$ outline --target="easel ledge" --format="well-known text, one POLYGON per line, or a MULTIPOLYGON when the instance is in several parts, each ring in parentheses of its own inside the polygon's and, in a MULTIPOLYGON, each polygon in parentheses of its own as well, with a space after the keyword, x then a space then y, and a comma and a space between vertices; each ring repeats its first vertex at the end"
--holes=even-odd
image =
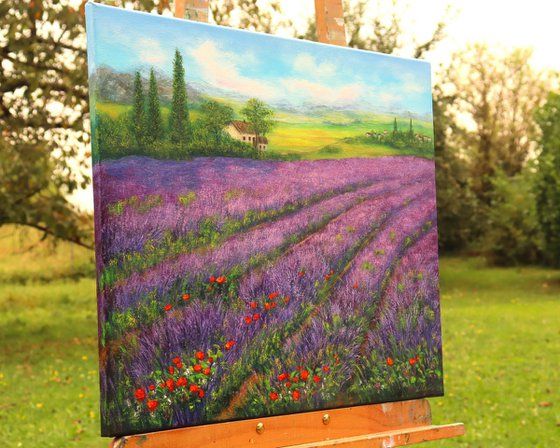
MULTIPOLYGON (((313 448, 317 447, 380 448, 397 447, 460 436, 465 432, 463 423, 432 425, 430 404, 425 398, 394 403, 350 407, 325 411, 320 411, 198 426, 122 437, 111 440, 109 448, 176 448, 202 446, 214 446, 232 448, 240 448, 251 446, 262 448, 313 448)), ((315 0, 318 41, 325 43, 346 46, 342 4, 342 0, 315 0)), ((208 21, 208 0, 175 0, 175 16, 203 22, 208 21)))
POLYGON ((464 434, 464 425, 459 423, 437 426, 431 424, 431 410, 429 402, 424 399, 385 404, 358 406, 325 411, 319 411, 199 426, 123 437, 112 441, 109 448, 171 448, 205 446, 215 446, 233 448, 252 446, 260 448, 297 448, 330 447, 336 446, 354 448, 397 447, 459 436, 464 434))

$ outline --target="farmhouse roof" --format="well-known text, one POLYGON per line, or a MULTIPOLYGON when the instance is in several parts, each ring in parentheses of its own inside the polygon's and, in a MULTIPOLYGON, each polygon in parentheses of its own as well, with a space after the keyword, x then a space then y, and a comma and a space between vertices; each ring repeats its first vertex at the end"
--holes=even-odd
MULTIPOLYGON (((233 120, 229 123, 235 127, 237 131, 243 134, 247 134, 254 135, 254 133, 249 131, 249 123, 239 120, 233 120)), ((266 137, 260 136, 258 139, 258 143, 264 144, 268 144, 268 141, 266 137)))

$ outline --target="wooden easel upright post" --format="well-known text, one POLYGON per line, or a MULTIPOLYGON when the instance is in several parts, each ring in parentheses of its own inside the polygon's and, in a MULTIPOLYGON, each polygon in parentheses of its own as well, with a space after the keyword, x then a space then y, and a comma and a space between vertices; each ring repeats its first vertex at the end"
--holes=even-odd
MULTIPOLYGON (((357 406, 337 409, 205 425, 122 437, 112 441, 109 448, 170 448, 208 446, 235 448, 254 446, 261 448, 313 448, 338 446, 352 448, 381 448, 396 447, 460 436, 464 434, 464 425, 460 423, 441 425, 432 425, 430 405, 426 398, 386 404, 357 406)), ((317 35, 320 42, 342 46, 346 46, 342 0, 315 0, 317 35)), ((208 22, 208 0, 175 0, 175 17, 208 22)))

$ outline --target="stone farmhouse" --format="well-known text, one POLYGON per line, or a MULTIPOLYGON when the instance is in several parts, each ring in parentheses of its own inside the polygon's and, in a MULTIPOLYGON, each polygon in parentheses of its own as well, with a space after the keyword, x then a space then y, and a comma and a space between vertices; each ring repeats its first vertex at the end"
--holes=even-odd
MULTIPOLYGON (((226 130, 231 137, 237 140, 253 145, 255 145, 256 138, 256 134, 249 132, 249 123, 244 121, 236 120, 232 120, 227 127, 226 130)), ((260 136, 257 143, 257 149, 263 151, 267 150, 268 146, 268 141, 266 137, 260 136)))

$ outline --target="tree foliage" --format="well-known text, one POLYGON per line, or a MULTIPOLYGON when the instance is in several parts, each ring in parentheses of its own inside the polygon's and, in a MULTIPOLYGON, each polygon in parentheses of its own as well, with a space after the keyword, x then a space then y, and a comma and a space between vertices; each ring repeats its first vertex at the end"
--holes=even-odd
MULTIPOLYGON (((529 180, 530 176, 522 174, 537 148, 538 126, 533 118, 535 110, 542 104, 546 89, 546 80, 544 75, 532 69, 530 63, 531 51, 520 49, 499 53, 477 43, 454 55, 452 63, 442 75, 446 82, 436 89, 435 121, 436 125, 436 159, 438 163, 439 211, 440 227, 444 248, 463 249, 474 246, 500 263, 504 261, 501 243, 491 235, 497 236, 496 227, 505 229, 513 215, 502 213, 502 223, 494 210, 508 211, 511 204, 507 201, 517 200, 513 190, 525 191, 519 184, 529 180), (508 191, 504 186, 508 179, 511 184, 508 191), (443 110, 438 111, 438 106, 444 106, 443 110)), ((535 214, 529 214, 522 219, 534 218, 535 214)), ((525 229, 534 227, 525 222, 525 229)))
POLYGON ((202 127, 206 129, 209 134, 213 136, 216 145, 220 144, 223 132, 231 120, 233 119, 234 113, 233 109, 229 106, 214 100, 207 100, 202 103, 201 108, 202 116, 201 121, 202 127))
MULTIPOLYGON (((1 182, 0 225, 17 224, 41 229, 45 237, 51 235, 91 247, 91 220, 68 200, 69 196, 89 183, 89 155, 87 148, 89 141, 87 73, 84 9, 86 1, 79 2, 67 0, 1 0, 0 5, 0 122, 0 165, 2 169, 1 182)), ((169 1, 140 0, 136 1, 116 0, 104 2, 117 6, 132 5, 137 9, 162 11, 169 8, 169 1)))
POLYGON ((543 233, 545 248, 544 253, 546 262, 556 267, 560 267, 560 94, 550 92, 547 102, 537 113, 537 120, 542 130, 541 144, 542 150, 538 158, 538 171, 535 189, 537 217, 543 233))
POLYGON ((149 85, 147 102, 146 123, 148 143, 153 145, 157 141, 163 140, 164 136, 164 129, 157 83, 153 67, 150 71, 149 85))
POLYGON ((185 70, 183 64, 183 60, 180 51, 176 48, 173 64, 173 77, 172 96, 171 109, 169 117, 169 130, 172 143, 186 143, 185 139, 188 135, 190 128, 188 107, 187 100, 187 93, 185 81, 185 70))
POLYGON ((245 106, 241 111, 241 113, 249 124, 249 130, 255 134, 256 138, 254 142, 254 146, 257 147, 260 138, 263 137, 272 130, 274 123, 273 117, 275 112, 263 102, 255 98, 251 98, 247 102, 245 106))
POLYGON ((146 141, 146 129, 145 98, 140 72, 136 72, 134 80, 133 97, 133 102, 131 114, 131 121, 132 133, 138 148, 144 148, 146 141))

